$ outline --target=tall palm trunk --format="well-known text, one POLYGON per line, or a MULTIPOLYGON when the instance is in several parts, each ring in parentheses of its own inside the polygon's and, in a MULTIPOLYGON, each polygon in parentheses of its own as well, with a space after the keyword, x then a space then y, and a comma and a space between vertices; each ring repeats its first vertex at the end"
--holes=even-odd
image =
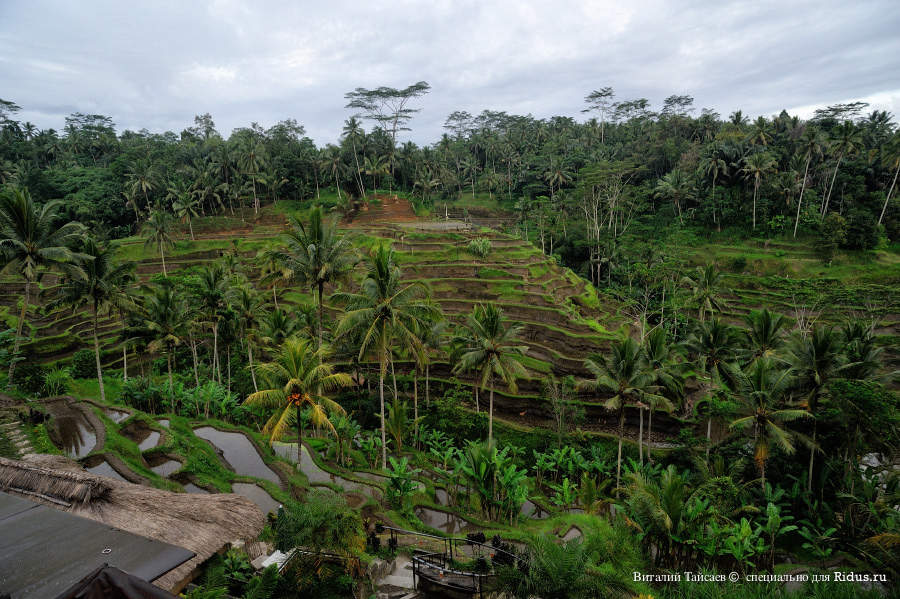
POLYGON ((252 383, 254 388, 254 392, 258 392, 257 382, 255 377, 255 373, 253 364, 252 345, 248 338, 247 344, 249 368, 251 375, 252 383))
POLYGON ((192 223, 192 219, 190 218, 188 218, 189 227, 191 239, 193 241, 195 241, 194 232, 193 233, 192 223))
POLYGON ((648 411, 648 419, 647 442, 647 455, 648 463, 652 464, 651 444, 652 442, 652 420, 653 410, 652 404, 648 411))
POLYGON ((127 354, 127 348, 124 342, 122 347, 123 351, 123 381, 127 383, 128 377, 127 354))
POLYGON ((31 281, 26 279, 25 283, 23 301, 20 313, 14 342, 13 357, 10 363, 8 374, 8 386, 12 385, 16 362, 20 346, 22 333, 26 315, 26 309, 29 300, 31 281))
POLYGON ((301 463, 302 441, 302 419, 300 413, 300 407, 299 404, 296 408, 297 437, 297 460, 298 468, 301 463))
POLYGON ((799 221, 799 217, 801 209, 802 201, 805 189, 809 166, 811 158, 811 154, 808 154, 807 157, 803 181, 801 186, 801 190, 799 198, 798 203, 795 221, 795 225, 793 233, 793 237, 796 238, 798 227, 799 221))
POLYGON ((827 193, 824 199, 823 205, 821 213, 821 216, 823 219, 827 211, 830 200, 831 195, 832 195, 837 173, 843 156, 843 152, 840 153, 833 174, 832 180, 827 193))
POLYGON ((164 247, 161 243, 159 246, 161 258, 164 277, 168 278, 167 277, 167 273, 164 252, 164 247))
POLYGON ((810 449, 810 453, 808 471, 808 492, 812 492, 812 484, 814 464, 815 447, 817 432, 817 421, 814 419, 813 426, 812 443, 810 449))
POLYGON ((379 374, 379 388, 380 410, 381 431, 382 451, 382 469, 386 469, 386 439, 385 416, 384 389, 384 378, 386 369, 386 365, 383 358, 379 374))
POLYGON ((321 348, 322 346, 323 334, 323 305, 322 300, 324 283, 319 282, 317 287, 318 295, 318 328, 317 332, 318 336, 318 347, 321 348))
POLYGON ((897 164, 897 168, 894 175, 891 186, 886 196, 885 200, 878 222, 879 225, 882 224, 883 218, 898 177, 898 174, 900 174, 900 159, 898 159, 897 164))
POLYGON ((430 406, 430 402, 429 368, 430 364, 426 360, 425 369, 425 396, 426 406, 430 406))
POLYGON ((100 350, 97 331, 98 329, 98 308, 96 302, 94 302, 93 311, 93 338, 95 353, 95 357, 101 402, 105 404, 105 391, 100 356, 100 350))
POLYGON ((709 460, 709 456, 711 443, 711 424, 712 420, 711 415, 707 421, 707 427, 706 438, 707 442, 706 451, 706 460, 708 465, 709 460))
POLYGON ((216 377, 220 385, 222 381, 221 369, 219 360, 218 349, 218 324, 216 320, 213 325, 214 340, 213 359, 213 376, 216 377))
POLYGON ((493 413, 493 407, 494 391, 492 383, 492 376, 489 380, 489 435, 488 440, 490 446, 492 443, 492 435, 493 413))
POLYGON ((757 229, 756 228, 757 200, 758 194, 759 181, 758 176, 755 182, 754 186, 753 205, 753 218, 752 216, 753 224, 753 230, 757 229))
POLYGON ((643 412, 644 410, 642 406, 639 406, 639 463, 643 466, 643 422, 644 424, 643 412))
POLYGON ((416 365, 413 374, 413 380, 414 416, 414 444, 417 449, 419 445, 418 440, 418 365, 416 365))
POLYGON ((619 423, 618 446, 617 456, 616 479, 616 498, 619 498, 620 479, 622 456, 622 451, 624 431, 624 427, 625 415, 624 406, 622 406, 619 411, 619 423))

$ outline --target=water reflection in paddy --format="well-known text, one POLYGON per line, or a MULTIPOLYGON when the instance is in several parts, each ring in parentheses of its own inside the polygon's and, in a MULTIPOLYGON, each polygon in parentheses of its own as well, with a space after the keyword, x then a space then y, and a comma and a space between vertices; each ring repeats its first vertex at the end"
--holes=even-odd
POLYGON ((151 465, 150 469, 161 477, 167 477, 181 468, 182 463, 176 460, 166 459, 165 460, 155 465, 151 465))
POLYGON ((104 414, 116 423, 119 423, 130 417, 131 413, 126 411, 113 409, 109 408, 104 408, 104 414))
POLYGON ((183 485, 185 492, 193 494, 209 494, 209 491, 196 485, 192 483, 187 483, 183 485))
POLYGON ((449 496, 446 490, 442 488, 435 488, 435 496, 436 502, 440 505, 445 506, 449 506, 449 496))
POLYGON ((249 499, 257 505, 263 513, 276 512, 280 503, 259 486, 255 484, 245 483, 232 483, 233 492, 249 499))
POLYGON ((156 447, 160 439, 160 432, 156 431, 150 431, 146 437, 138 443, 138 446, 141 451, 144 451, 151 448, 156 447))
POLYGON ((264 479, 280 485, 280 479, 265 463, 250 440, 242 433, 221 431, 209 426, 194 429, 195 435, 208 441, 223 454, 224 458, 238 475, 249 476, 264 479))
POLYGON ((52 417, 52 423, 55 433, 54 441, 59 443, 61 448, 69 457, 80 458, 91 452, 96 444, 96 435, 94 429, 81 411, 64 401, 57 401, 46 404, 48 411, 52 417))
POLYGON ((170 423, 171 422, 167 419, 160 419, 159 418, 158 423, 164 427, 168 428, 170 423))
POLYGON ((430 527, 444 532, 447 534, 461 534, 480 530, 477 526, 455 514, 429 508, 419 506, 415 508, 415 515, 424 524, 430 527))
POLYGON ((544 519, 549 517, 549 513, 538 505, 530 501, 526 500, 522 505, 520 512, 522 516, 535 519, 544 519))
MULTIPOLYGON (((335 484, 349 491, 357 491, 380 500, 382 496, 381 491, 373 486, 339 477, 322 469, 315 463, 306 446, 304 445, 301 452, 300 469, 307 477, 312 484, 335 484)), ((276 454, 294 463, 297 463, 297 443, 287 443, 275 442, 272 447, 276 454)))
POLYGON ((94 474, 111 478, 118 480, 127 482, 125 478, 114 469, 112 467, 109 463, 104 460, 98 463, 97 465, 89 467, 85 467, 85 470, 94 474))

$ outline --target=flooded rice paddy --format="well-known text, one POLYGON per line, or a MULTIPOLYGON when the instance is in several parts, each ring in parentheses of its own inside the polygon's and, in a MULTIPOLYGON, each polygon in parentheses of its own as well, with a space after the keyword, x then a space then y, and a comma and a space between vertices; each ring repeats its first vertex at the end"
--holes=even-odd
POLYGON ((237 474, 244 476, 250 476, 270 481, 280 485, 280 479, 272 469, 267 466, 260 456, 252 442, 242 433, 221 431, 212 427, 207 426, 194 429, 195 435, 210 442, 223 456, 225 460, 237 474))

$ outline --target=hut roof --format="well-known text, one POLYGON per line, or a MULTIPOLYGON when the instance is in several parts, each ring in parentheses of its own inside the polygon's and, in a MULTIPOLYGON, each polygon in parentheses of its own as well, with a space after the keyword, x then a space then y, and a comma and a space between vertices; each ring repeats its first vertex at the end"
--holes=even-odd
POLYGON ((246 498, 232 494, 217 494, 207 495, 175 493, 116 480, 83 471, 73 462, 63 457, 39 456, 25 456, 22 461, 0 458, 0 489, 134 534, 185 548, 195 553, 195 557, 152 581, 156 586, 176 592, 186 584, 197 567, 228 543, 238 540, 256 539, 266 520, 258 507, 246 498))

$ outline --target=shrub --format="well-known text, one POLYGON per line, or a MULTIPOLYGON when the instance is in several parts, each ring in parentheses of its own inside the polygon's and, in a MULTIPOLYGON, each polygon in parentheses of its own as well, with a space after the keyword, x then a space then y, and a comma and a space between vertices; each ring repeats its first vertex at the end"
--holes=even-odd
POLYGON ((747 260, 745 256, 737 256, 729 259, 728 267, 731 272, 738 273, 742 272, 746 269, 747 265, 747 260))
POLYGON ((142 411, 150 413, 156 413, 162 409, 168 404, 169 393, 166 385, 157 385, 149 377, 133 377, 123 384, 122 392, 120 398, 122 402, 129 406, 142 411))
POLYGON ((44 373, 43 382, 43 394, 47 396, 52 396, 63 395, 69 391, 72 379, 69 369, 57 367, 44 373))
POLYGON ((15 382, 18 388, 22 391, 29 394, 37 395, 43 392, 44 382, 46 371, 42 365, 34 360, 27 359, 19 363, 15 372, 15 382))
POLYGON ((95 353, 88 349, 80 349, 73 354, 72 361, 71 374, 73 378, 93 378, 97 376, 96 367, 95 353))
POLYGON ((822 222, 819 228, 819 234, 815 245, 816 251, 822 260, 828 264, 832 262, 836 249, 840 246, 844 244, 847 234, 847 221, 842 217, 835 213, 830 213, 822 222))

